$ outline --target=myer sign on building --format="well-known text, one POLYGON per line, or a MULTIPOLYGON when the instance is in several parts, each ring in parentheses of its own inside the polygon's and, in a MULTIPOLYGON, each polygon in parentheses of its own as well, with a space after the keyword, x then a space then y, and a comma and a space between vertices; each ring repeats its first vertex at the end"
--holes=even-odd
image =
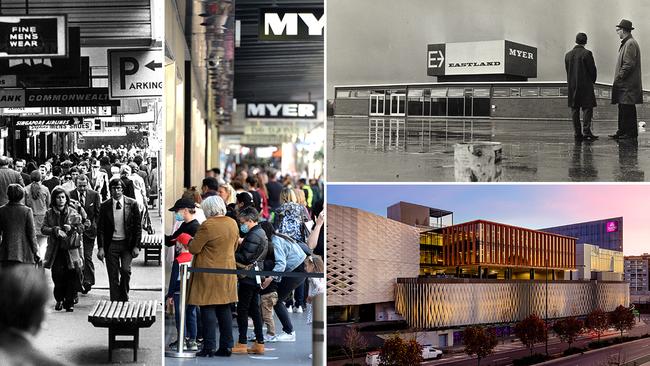
POLYGON ((260 41, 322 41, 324 32, 325 22, 325 18, 323 8, 269 8, 267 9, 260 9, 259 26, 259 32, 258 36, 260 41))
POLYGON ((246 118, 260 118, 283 119, 317 119, 317 104, 310 102, 288 102, 284 103, 246 103, 246 118))
POLYGON ((432 76, 463 75, 479 75, 498 74, 518 76, 531 78, 536 77, 537 65, 537 48, 505 40, 494 41, 431 44, 427 45, 427 75, 432 76))

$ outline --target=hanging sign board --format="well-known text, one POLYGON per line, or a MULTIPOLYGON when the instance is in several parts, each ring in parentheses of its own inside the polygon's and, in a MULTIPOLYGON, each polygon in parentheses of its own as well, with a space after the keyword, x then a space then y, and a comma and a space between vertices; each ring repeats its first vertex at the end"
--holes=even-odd
POLYGON ((15 128, 26 128, 31 131, 48 132, 65 132, 86 131, 92 129, 92 123, 89 121, 84 121, 83 118, 75 117, 19 117, 15 119, 15 128))
POLYGON ((138 98, 157 97, 162 96, 163 84, 162 60, 163 54, 160 48, 154 49, 110 49, 107 51, 108 55, 108 64, 110 95, 111 99, 126 98, 138 98))
POLYGON ((103 106, 120 105, 120 101, 108 99, 108 88, 45 88, 41 89, 25 89, 26 97, 22 106, 29 107, 46 107, 59 106, 63 107, 72 106, 103 106))
POLYGON ((67 36, 66 15, 46 16, 20 16, 0 16, 0 58, 46 58, 67 57, 67 36))

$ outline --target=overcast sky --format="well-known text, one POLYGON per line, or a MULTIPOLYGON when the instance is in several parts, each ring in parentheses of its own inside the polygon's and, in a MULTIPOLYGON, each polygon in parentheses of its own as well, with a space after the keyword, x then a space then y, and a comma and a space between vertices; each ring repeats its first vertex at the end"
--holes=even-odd
POLYGON ((447 210, 454 212, 454 223, 459 223, 482 219, 533 229, 537 229, 623 216, 624 250, 625 255, 636 255, 650 252, 650 228, 648 210, 650 206, 650 185, 626 184, 610 185, 576 184, 554 185, 493 185, 460 184, 450 185, 345 185, 328 184, 327 193, 328 203, 358 208, 386 217, 386 207, 401 201, 447 210))
POLYGON ((573 47, 576 33, 585 31, 589 38, 587 48, 593 51, 598 71, 598 82, 611 83, 620 41, 614 29, 622 18, 631 20, 635 29, 632 33, 639 43, 642 54, 643 87, 650 90, 650 0, 644 0, 399 0, 327 0, 327 75, 328 99, 332 98, 334 85, 409 82, 434 82, 435 78, 426 75, 426 45, 433 43, 464 42, 506 39, 538 48, 538 80, 554 81, 565 80, 564 54, 573 47))

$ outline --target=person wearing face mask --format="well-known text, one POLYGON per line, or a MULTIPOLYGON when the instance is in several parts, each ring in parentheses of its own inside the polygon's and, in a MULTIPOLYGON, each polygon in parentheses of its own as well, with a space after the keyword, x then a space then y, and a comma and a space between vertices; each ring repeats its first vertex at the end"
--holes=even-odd
MULTIPOLYGON (((187 198, 181 198, 175 202, 174 206, 169 209, 170 212, 174 212, 175 221, 181 225, 170 235, 165 235, 165 245, 169 247, 173 246, 176 244, 175 240, 180 234, 185 233, 193 237, 194 237, 200 225, 199 221, 195 218, 196 210, 196 206, 194 202, 187 198)), ((178 256, 178 251, 175 251, 175 257, 178 256)))
MULTIPOLYGON (((239 332, 239 340, 231 352, 244 354, 249 353, 264 354, 264 344, 263 323, 259 299, 260 286, 261 282, 259 276, 238 276, 238 289, 237 320, 239 332), (252 318, 254 326, 254 331, 256 340, 251 349, 247 348, 248 316, 252 318)), ((255 208, 249 206, 239 211, 238 220, 240 224, 240 231, 246 235, 234 254, 238 268, 250 270, 258 270, 264 267, 263 262, 266 256, 268 248, 268 239, 264 230, 258 225, 259 213, 255 208)))

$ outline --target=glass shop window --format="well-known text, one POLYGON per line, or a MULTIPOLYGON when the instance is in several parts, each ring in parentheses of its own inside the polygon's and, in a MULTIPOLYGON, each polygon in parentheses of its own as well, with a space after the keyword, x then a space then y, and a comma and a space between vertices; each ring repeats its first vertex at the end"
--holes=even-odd
POLYGON ((521 97, 535 97, 539 96, 539 88, 537 87, 524 87, 526 88, 521 88, 521 97))
POLYGON ((493 97, 500 98, 505 97, 509 97, 510 95, 510 88, 496 87, 494 88, 493 89, 493 97))

